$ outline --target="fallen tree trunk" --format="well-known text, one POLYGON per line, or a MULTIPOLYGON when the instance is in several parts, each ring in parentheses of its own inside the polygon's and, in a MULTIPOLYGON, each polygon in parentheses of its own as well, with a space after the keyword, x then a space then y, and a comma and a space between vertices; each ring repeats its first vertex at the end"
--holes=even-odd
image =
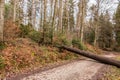
POLYGON ((75 53, 83 56, 86 57, 93 59, 102 63, 112 65, 117 67, 120 68, 120 61, 113 59, 101 56, 99 56, 95 54, 94 54, 84 51, 77 49, 72 48, 64 46, 63 46, 59 48, 64 49, 68 51, 73 52, 75 53))

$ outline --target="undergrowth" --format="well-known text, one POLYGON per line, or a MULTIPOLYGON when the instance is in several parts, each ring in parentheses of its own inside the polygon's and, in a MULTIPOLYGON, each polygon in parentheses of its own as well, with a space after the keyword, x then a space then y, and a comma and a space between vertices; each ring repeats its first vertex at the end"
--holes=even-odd
POLYGON ((61 52, 59 52, 59 49, 54 47, 48 46, 38 46, 38 44, 34 42, 30 41, 32 40, 29 41, 29 39, 25 39, 21 38, 22 39, 17 39, 12 42, 7 44, 7 47, 3 50, 2 50, 0 58, 0 70, 4 71, 2 72, 0 72, 0 76, 4 74, 4 76, 8 75, 10 73, 14 73, 19 72, 23 70, 25 71, 25 70, 30 68, 30 69, 35 67, 47 65, 50 63, 60 62, 65 60, 69 60, 77 58, 78 56, 69 52, 65 51, 61 52))

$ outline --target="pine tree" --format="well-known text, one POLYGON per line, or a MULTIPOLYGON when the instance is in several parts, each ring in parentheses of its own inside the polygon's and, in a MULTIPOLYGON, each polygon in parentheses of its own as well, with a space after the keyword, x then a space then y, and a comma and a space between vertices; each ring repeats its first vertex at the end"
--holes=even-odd
POLYGON ((120 46, 120 2, 117 8, 117 10, 115 14, 115 20, 114 18, 115 22, 115 30, 116 36, 116 40, 119 46, 120 46))
POLYGON ((113 34, 112 23, 110 21, 110 17, 108 12, 107 11, 105 15, 101 14, 99 18, 99 25, 100 27, 98 41, 99 47, 103 49, 108 48, 110 48, 112 44, 113 34))

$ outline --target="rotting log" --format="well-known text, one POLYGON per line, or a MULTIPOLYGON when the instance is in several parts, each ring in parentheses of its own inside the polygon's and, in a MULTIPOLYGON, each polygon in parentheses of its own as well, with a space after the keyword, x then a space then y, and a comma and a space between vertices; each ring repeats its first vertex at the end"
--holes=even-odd
POLYGON ((105 57, 98 55, 88 52, 77 49, 69 47, 63 46, 59 47, 62 49, 64 49, 68 51, 73 52, 77 54, 82 55, 82 56, 90 58, 102 63, 115 66, 119 68, 120 68, 120 61, 106 57, 105 57))

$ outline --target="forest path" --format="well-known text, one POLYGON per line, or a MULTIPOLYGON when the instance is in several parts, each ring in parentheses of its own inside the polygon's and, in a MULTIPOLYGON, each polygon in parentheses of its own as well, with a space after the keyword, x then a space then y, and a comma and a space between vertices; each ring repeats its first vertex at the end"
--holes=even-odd
MULTIPOLYGON (((103 67, 104 67, 104 64, 102 64, 90 59, 86 59, 88 60, 81 60, 77 61, 61 66, 45 71, 31 75, 21 80, 92 80, 92 77, 95 76, 96 72, 97 74, 99 70, 103 67)), ((115 57, 115 55, 111 54, 109 55, 103 55, 106 57, 115 57)))

